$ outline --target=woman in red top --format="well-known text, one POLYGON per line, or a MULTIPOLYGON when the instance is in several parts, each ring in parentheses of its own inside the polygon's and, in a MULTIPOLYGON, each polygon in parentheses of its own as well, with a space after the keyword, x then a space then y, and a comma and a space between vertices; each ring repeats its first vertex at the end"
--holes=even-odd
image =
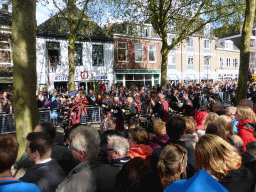
POLYGON ((130 152, 126 155, 131 157, 131 159, 132 159, 136 157, 140 157, 144 159, 150 160, 151 155, 153 151, 153 149, 148 144, 148 140, 149 140, 147 132, 144 128, 140 127, 137 127, 133 129, 129 129, 129 133, 128 140, 130 144, 130 152))
POLYGON ((238 131, 237 135, 240 136, 243 142, 243 147, 245 152, 246 150, 246 144, 256 140, 256 139, 253 135, 253 131, 254 123, 256 118, 255 114, 251 108, 246 106, 238 106, 235 115, 236 120, 239 121, 237 125, 238 131))

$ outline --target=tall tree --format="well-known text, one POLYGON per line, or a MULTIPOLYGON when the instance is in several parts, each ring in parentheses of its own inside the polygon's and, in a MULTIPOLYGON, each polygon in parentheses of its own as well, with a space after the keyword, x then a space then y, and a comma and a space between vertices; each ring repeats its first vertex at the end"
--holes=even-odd
POLYGON ((222 24, 229 24, 242 20, 241 10, 243 10, 244 5, 244 1, 234 0, 148 0, 144 1, 136 0, 124 0, 118 2, 127 3, 127 5, 123 9, 123 14, 118 14, 123 17, 125 16, 130 20, 132 20, 137 23, 143 23, 147 21, 150 21, 155 31, 162 39, 162 48, 161 83, 162 87, 166 85, 168 54, 177 45, 195 33, 202 33, 205 26, 208 24, 219 26, 222 24), (168 34, 174 34, 171 43, 168 43, 168 34))
POLYGON ((26 147, 26 138, 27 134, 33 130, 36 126, 38 122, 38 111, 36 99, 36 87, 37 83, 36 70, 36 15, 35 17, 36 9, 36 0, 13 0, 12 3, 12 28, 13 50, 13 56, 14 70, 13 68, 14 106, 17 138, 20 145, 19 149, 18 160, 24 152, 26 147))
POLYGON ((246 5, 244 21, 242 32, 241 42, 240 57, 239 77, 238 85, 235 97, 235 102, 236 106, 239 102, 239 101, 245 98, 246 98, 247 94, 248 71, 249 67, 250 47, 250 43, 252 30, 254 21, 255 13, 255 0, 246 0, 246 5))

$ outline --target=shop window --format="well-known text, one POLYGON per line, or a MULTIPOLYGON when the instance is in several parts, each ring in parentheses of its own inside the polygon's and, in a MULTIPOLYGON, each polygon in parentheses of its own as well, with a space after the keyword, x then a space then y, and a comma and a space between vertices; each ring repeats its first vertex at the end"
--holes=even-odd
POLYGON ((135 74, 134 76, 134 80, 144 80, 144 75, 142 74, 135 74))
POLYGON ((145 74, 145 79, 148 80, 152 80, 152 74, 145 74))
POLYGON ((135 44, 135 61, 138 62, 143 61, 143 45, 141 44, 135 44))
POLYGON ((117 73, 116 78, 118 81, 122 81, 123 79, 123 75, 122 74, 118 74, 117 73))
POLYGON ((118 45, 118 61, 126 61, 127 59, 127 43, 123 42, 119 42, 118 45))
POLYGON ((156 45, 149 45, 149 62, 156 62, 156 45))
POLYGON ((125 76, 125 80, 133 80, 133 75, 131 74, 126 74, 125 76))
POLYGON ((74 52, 75 50, 74 57, 74 62, 76 66, 81 66, 82 64, 82 44, 75 44, 74 52))
POLYGON ((158 74, 154 74, 154 85, 155 85, 159 84, 160 81, 159 76, 158 74))
POLYGON ((103 57, 103 45, 92 45, 92 65, 95 66, 104 66, 103 57))

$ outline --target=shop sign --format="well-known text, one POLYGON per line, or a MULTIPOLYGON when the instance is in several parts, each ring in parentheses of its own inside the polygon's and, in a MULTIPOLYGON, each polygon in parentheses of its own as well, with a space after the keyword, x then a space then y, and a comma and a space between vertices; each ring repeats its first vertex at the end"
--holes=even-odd
MULTIPOLYGON (((61 73, 59 74, 55 74, 55 78, 54 80, 55 82, 58 81, 62 81, 60 82, 65 81, 67 82, 69 78, 68 79, 68 74, 61 73)), ((78 76, 75 76, 75 81, 78 81, 78 76)))
POLYGON ((91 80, 107 80, 108 79, 106 75, 102 75, 104 76, 93 76, 92 75, 91 80))
POLYGON ((89 75, 88 76, 88 72, 84 72, 86 71, 82 72, 81 73, 81 79, 83 80, 88 79, 89 75))

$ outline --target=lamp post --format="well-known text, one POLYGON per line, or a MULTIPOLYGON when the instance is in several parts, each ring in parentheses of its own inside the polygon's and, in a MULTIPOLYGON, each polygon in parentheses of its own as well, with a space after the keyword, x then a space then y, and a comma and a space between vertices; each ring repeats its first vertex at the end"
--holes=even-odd
POLYGON ((207 83, 209 83, 208 72, 210 64, 210 60, 211 56, 209 55, 205 56, 204 57, 206 61, 207 67, 207 83))

